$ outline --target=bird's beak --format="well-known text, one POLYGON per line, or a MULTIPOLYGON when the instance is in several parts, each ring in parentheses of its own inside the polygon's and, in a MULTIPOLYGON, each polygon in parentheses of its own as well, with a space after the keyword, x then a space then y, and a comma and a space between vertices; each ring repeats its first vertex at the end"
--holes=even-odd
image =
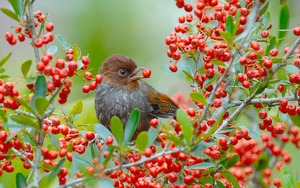
POLYGON ((131 73, 130 78, 132 81, 138 80, 145 77, 142 76, 138 76, 137 73, 145 69, 148 69, 148 67, 138 67, 131 73))

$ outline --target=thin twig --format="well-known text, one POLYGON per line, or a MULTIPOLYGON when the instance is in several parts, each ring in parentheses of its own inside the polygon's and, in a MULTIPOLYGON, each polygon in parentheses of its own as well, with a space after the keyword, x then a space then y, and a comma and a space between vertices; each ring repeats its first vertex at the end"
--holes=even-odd
MULTIPOLYGON (((110 168, 103 170, 102 173, 106 174, 110 174, 110 173, 119 169, 126 168, 133 166, 134 166, 145 163, 145 162, 150 161, 164 155, 180 152, 184 151, 188 148, 175 148, 177 149, 169 150, 163 150, 163 151, 152 156, 147 158, 142 159, 138 161, 132 163, 124 164, 110 168)), ((85 178, 82 178, 76 179, 70 182, 65 184, 65 185, 60 186, 57 188, 63 188, 77 184, 85 181, 87 178, 83 177, 85 178)))
POLYGON ((206 117, 207 113, 208 113, 209 109, 213 103, 214 97, 215 99, 215 94, 219 88, 222 82, 224 82, 224 81, 232 67, 239 52, 239 50, 243 49, 245 41, 249 38, 250 35, 255 22, 257 17, 258 16, 261 4, 260 2, 256 2, 251 12, 248 17, 249 23, 247 24, 245 28, 246 36, 240 44, 236 49, 231 56, 231 59, 229 65, 224 72, 221 77, 218 81, 213 90, 211 93, 206 105, 204 107, 202 115, 199 121, 199 124, 201 124, 206 117))
POLYGON ((33 168, 35 167, 34 163, 30 160, 22 153, 17 150, 18 149, 12 148, 10 149, 18 156, 23 159, 33 168))
MULTIPOLYGON (((294 97, 280 98, 275 98, 259 99, 255 99, 251 100, 248 104, 263 104, 272 105, 274 103, 278 103, 281 99, 285 99, 289 101, 299 101, 300 99, 300 97, 296 97, 292 96, 294 97)), ((231 104, 235 105, 233 106, 238 106, 242 104, 245 101, 233 101, 231 104)))

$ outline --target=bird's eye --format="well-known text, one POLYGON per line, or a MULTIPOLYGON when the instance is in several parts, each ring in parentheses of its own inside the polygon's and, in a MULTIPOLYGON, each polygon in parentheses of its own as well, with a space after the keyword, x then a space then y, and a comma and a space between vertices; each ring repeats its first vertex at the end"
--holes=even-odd
POLYGON ((119 69, 119 75, 121 76, 125 76, 126 75, 128 71, 125 69, 119 69))

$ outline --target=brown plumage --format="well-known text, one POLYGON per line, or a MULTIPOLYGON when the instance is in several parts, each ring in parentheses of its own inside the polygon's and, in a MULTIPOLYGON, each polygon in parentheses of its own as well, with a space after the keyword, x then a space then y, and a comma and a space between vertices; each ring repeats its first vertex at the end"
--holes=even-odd
POLYGON ((102 64, 99 70, 99 74, 103 75, 103 82, 97 87, 95 95, 95 108, 99 122, 109 128, 110 119, 114 116, 118 116, 125 126, 131 112, 135 107, 141 110, 141 117, 137 129, 133 137, 134 140, 140 131, 147 131, 150 127, 149 123, 152 118, 156 117, 160 117, 164 118, 174 116, 178 107, 172 99, 165 94, 160 93, 145 82, 141 80, 142 76, 137 76, 138 72, 145 68, 138 67, 134 61, 128 57, 116 54, 107 58, 102 64))

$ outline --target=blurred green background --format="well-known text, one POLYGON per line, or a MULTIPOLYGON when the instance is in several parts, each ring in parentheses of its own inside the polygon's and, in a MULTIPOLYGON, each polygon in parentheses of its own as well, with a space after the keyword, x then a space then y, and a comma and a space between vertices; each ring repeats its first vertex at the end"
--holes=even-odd
MULTIPOLYGON (((42 10, 44 13, 49 12, 48 22, 52 22, 56 25, 53 33, 63 36, 70 44, 77 44, 82 51, 82 55, 89 54, 91 61, 92 72, 96 74, 101 63, 105 58, 112 54, 118 53, 126 55, 136 61, 139 66, 147 66, 152 69, 152 77, 146 80, 159 91, 172 95, 178 91, 182 91, 187 95, 190 90, 189 83, 184 80, 181 70, 174 74, 169 71, 168 66, 169 59, 166 54, 167 48, 165 44, 165 37, 170 34, 177 22, 177 17, 185 12, 181 9, 177 9, 174 0, 80 0, 36 0, 34 10, 42 10)), ((8 18, 0 11, 0 60, 10 52, 13 52, 12 57, 5 66, 9 75, 18 83, 17 87, 24 88, 24 83, 21 79, 21 72, 20 68, 21 63, 29 59, 34 59, 33 50, 28 46, 29 40, 23 43, 19 43, 14 46, 10 46, 5 40, 5 32, 15 30, 10 26, 17 26, 16 22, 8 18)), ((72 90, 73 92, 69 98, 67 109, 78 99, 84 99, 84 110, 85 115, 94 110, 93 100, 94 92, 87 94, 81 93, 81 88, 84 84, 80 81, 75 79, 75 85, 72 90)), ((290 24, 291 28, 300 24, 299 15, 300 4, 299 0, 287 0, 290 10, 290 24)), ((275 20, 271 33, 276 35, 278 26, 279 0, 270 0, 272 20, 275 20)), ((8 8, 10 4, 5 0, 0 0, 0 7, 4 7, 8 8)), ((9 174, 5 173, 0 179, 0 184, 5 182, 4 180, 9 177, 9 174)), ((294 156, 300 156, 299 151, 294 150, 294 156)), ((291 168, 296 172, 299 166, 299 164, 291 168)), ((13 187, 12 182, 8 182, 4 187, 8 186, 13 187)), ((30 72, 34 75, 35 71, 33 67, 30 72)), ((92 123, 95 118, 89 119, 92 123)), ((79 121, 86 122, 85 118, 79 121)), ((57 45, 62 49, 56 42, 52 45, 57 45)), ((187 1, 192 3, 195 1, 189 0, 187 1)), ((83 114, 82 118, 87 117, 83 114)), ((178 65, 182 67, 183 63, 178 65)))

